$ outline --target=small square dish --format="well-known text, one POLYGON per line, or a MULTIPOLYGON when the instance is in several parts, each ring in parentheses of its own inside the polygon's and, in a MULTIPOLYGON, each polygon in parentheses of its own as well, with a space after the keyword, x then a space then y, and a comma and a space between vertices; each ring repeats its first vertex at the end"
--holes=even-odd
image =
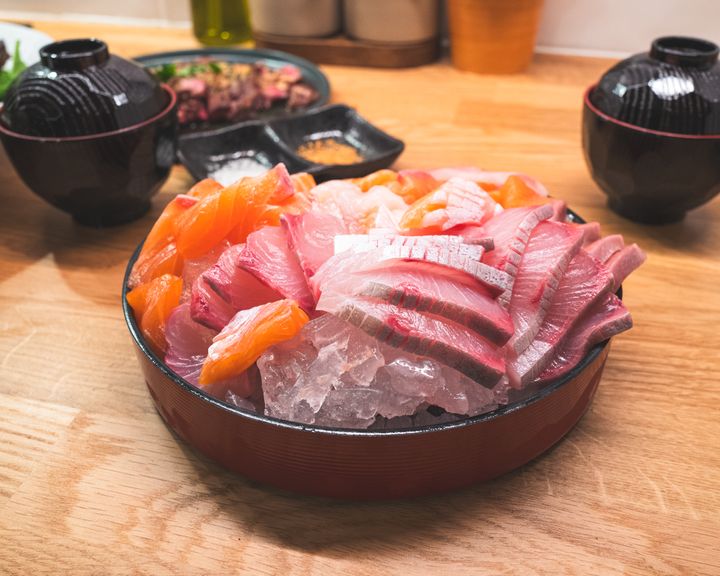
POLYGON ((294 117, 275 120, 268 123, 268 128, 287 151, 302 160, 310 161, 314 164, 308 171, 315 175, 318 180, 358 177, 391 165, 404 149, 404 142, 393 137, 373 125, 365 119, 355 110, 345 105, 332 105, 305 113, 294 117))
POLYGON ((291 173, 307 171, 311 168, 311 164, 286 151, 270 134, 263 122, 254 122, 226 127, 211 131, 193 133, 180 137, 178 149, 178 158, 195 179, 212 178, 226 186, 245 176, 252 176, 263 172, 280 162, 284 163, 291 173))

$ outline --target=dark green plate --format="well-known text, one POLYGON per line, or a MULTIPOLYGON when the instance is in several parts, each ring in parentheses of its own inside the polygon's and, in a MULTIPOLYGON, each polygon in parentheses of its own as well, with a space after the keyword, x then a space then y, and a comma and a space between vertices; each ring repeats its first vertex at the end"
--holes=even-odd
MULTIPOLYGON (((303 80, 318 92, 319 98, 309 106, 289 113, 282 107, 275 107, 269 110, 258 113, 252 120, 268 120, 290 116, 321 107, 328 102, 330 94, 330 85, 328 79, 318 67, 305 59, 280 51, 256 49, 210 48, 163 52, 138 56, 133 59, 147 68, 154 68, 171 63, 192 62, 199 59, 204 58, 231 63, 247 63, 262 62, 271 68, 278 68, 288 64, 294 65, 302 71, 303 80)), ((193 131, 219 128, 230 123, 206 123, 194 126, 189 130, 193 131)), ((188 128, 182 131, 187 132, 188 128)))

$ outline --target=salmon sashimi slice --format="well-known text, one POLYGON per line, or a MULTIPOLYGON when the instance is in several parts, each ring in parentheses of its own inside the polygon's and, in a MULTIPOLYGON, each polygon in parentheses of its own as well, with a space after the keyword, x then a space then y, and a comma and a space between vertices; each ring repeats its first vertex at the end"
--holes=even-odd
POLYGON ((306 172, 300 172, 291 175, 290 177, 294 188, 295 194, 308 192, 317 185, 315 178, 310 174, 306 172))
POLYGON ((410 205, 439 187, 442 183, 437 180, 428 172, 421 170, 403 170, 398 173, 398 178, 399 190, 392 190, 397 194, 402 197, 405 202, 410 205))
POLYGON ((382 169, 359 178, 351 179, 348 181, 357 186, 362 192, 366 192, 375 186, 386 186, 392 191, 399 190, 399 175, 395 171, 387 169, 382 169))
POLYGON ((511 208, 527 206, 531 206, 553 202, 546 194, 541 194, 532 188, 520 177, 516 175, 510 175, 498 190, 489 194, 505 208, 511 208))
POLYGON ((238 376, 254 364, 263 352, 271 346, 294 337, 309 320, 307 315, 293 300, 281 300, 238 312, 221 332, 213 338, 213 342, 209 349, 199 377, 199 384, 203 386, 238 376))
POLYGON ((292 190, 292 183, 284 165, 279 164, 261 176, 250 178, 243 178, 234 184, 205 197, 178 218, 176 238, 178 252, 185 258, 196 258, 202 255, 227 238, 232 244, 243 242, 249 233, 256 229, 267 209, 267 205, 273 197, 290 197, 285 191, 292 190))
POLYGON ((135 288, 126 294, 127 301, 134 311, 135 317, 140 327, 141 332, 156 353, 163 353, 166 349, 165 324, 173 309, 179 305, 183 287, 182 279, 173 275, 165 274, 135 288))
POLYGON ((183 261, 178 253, 175 242, 172 241, 147 254, 143 258, 139 257, 132 270, 128 283, 129 288, 135 288, 165 274, 180 276, 183 269, 183 261))
POLYGON ((399 226, 401 230, 422 230, 425 234, 441 233, 459 225, 468 223, 482 224, 501 211, 502 207, 493 200, 489 194, 472 181, 457 178, 453 178, 442 185, 432 192, 424 196, 407 208, 400 221, 399 226))
POLYGON ((194 197, 200 199, 204 198, 223 189, 223 185, 215 180, 208 178, 201 180, 194 184, 187 193, 188 196, 194 197))
POLYGON ((474 167, 451 167, 431 170, 430 172, 433 177, 442 182, 455 178, 460 178, 473 181, 486 190, 491 191, 499 189, 507 180, 511 176, 517 176, 534 191, 543 196, 549 196, 547 189, 540 181, 525 174, 517 172, 491 171, 484 170, 474 167))

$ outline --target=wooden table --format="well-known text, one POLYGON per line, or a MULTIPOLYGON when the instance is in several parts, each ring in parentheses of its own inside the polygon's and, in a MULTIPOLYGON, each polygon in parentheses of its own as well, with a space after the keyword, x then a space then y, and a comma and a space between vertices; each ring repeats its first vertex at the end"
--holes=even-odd
MULTIPOLYGON (((332 100, 356 106, 364 115, 408 144, 398 168, 470 164, 532 173, 586 218, 600 221, 606 234, 620 232, 646 249, 649 261, 625 283, 625 300, 635 319, 636 328, 616 339, 594 405, 577 427, 552 451, 506 477, 453 494, 407 502, 357 504, 299 497, 254 484, 225 472, 174 438, 155 412, 138 367, 120 309, 120 287, 126 261, 166 202, 192 184, 188 173, 177 167, 147 216, 132 224, 102 231, 84 228, 31 194, 17 178, 4 154, 0 155, 0 366, 0 574, 228 574, 242 571, 275 574, 720 574, 720 288, 720 198, 691 214, 680 224, 655 228, 632 224, 608 211, 583 162, 579 134, 582 91, 610 65, 610 61, 539 56, 527 74, 509 77, 485 77, 461 73, 444 64, 398 71, 325 67, 333 87, 332 100)), ((107 40, 112 50, 125 56, 195 45, 188 31, 123 29, 106 26, 37 23, 36 27, 60 38, 96 35, 107 40)))

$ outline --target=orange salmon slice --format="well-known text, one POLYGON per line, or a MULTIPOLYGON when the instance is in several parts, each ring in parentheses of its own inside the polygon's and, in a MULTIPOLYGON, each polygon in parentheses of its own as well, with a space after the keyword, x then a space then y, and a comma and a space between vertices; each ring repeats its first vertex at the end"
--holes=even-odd
POLYGON ((264 351, 271 346, 294 337, 309 320, 307 315, 294 300, 283 299, 238 312, 222 331, 213 339, 199 377, 199 384, 204 385, 238 376, 254 364, 264 351))

